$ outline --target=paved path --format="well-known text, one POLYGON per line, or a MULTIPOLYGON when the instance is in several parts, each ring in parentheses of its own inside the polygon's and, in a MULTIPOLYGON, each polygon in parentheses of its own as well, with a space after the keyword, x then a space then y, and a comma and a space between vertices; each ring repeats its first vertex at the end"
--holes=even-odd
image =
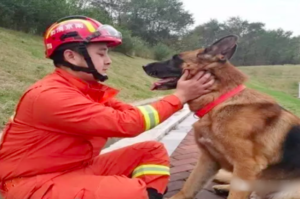
MULTIPOLYGON (((170 182, 168 186, 168 192, 165 197, 169 197, 173 195, 178 192, 183 185, 185 181, 188 177, 192 170, 195 166, 197 162, 199 151, 196 144, 194 140, 193 131, 191 131, 192 125, 196 120, 193 115, 191 115, 179 125, 176 129, 172 131, 166 136, 161 140, 165 145, 168 151, 169 155, 171 155, 171 177, 170 182)), ((204 189, 200 191, 196 197, 196 199, 223 199, 227 197, 217 196, 211 188, 212 184, 207 185, 204 189)))

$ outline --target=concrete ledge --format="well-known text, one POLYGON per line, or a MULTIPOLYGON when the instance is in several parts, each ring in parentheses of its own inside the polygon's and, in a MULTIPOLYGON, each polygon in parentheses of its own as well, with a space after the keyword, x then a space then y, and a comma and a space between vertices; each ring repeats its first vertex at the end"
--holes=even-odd
POLYGON ((155 140, 159 141, 160 140, 171 131, 176 128, 179 123, 180 123, 190 115, 192 114, 187 105, 185 105, 183 109, 174 114, 164 122, 152 129, 143 133, 136 137, 132 138, 124 138, 111 145, 107 148, 103 149, 101 153, 102 154, 121 148, 137 143, 146 141, 155 140))
POLYGON ((192 129, 193 131, 193 127, 192 125, 199 119, 192 114, 190 114, 185 120, 178 125, 177 125, 176 129, 173 130, 161 139, 160 142, 162 142, 165 146, 167 150, 169 155, 171 156, 181 142, 192 129))

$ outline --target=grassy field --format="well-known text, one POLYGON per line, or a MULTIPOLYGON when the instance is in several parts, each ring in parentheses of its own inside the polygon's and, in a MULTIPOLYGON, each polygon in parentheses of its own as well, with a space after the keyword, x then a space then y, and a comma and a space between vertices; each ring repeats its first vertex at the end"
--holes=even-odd
POLYGON ((298 99, 298 82, 300 82, 300 65, 285 65, 281 66, 264 66, 250 67, 252 66, 246 67, 240 67, 238 68, 249 76, 250 80, 246 85, 250 88, 256 89, 260 91, 268 94, 276 98, 277 101, 283 106, 289 110, 300 116, 300 99, 298 99))
MULTIPOLYGON (((0 131, 7 119, 13 112, 14 108, 22 93, 27 87, 50 72, 54 69, 51 62, 44 58, 43 42, 41 37, 34 36, 18 32, 8 30, 0 28, 0 109, 0 131)), ((121 90, 118 98, 127 102, 131 102, 167 94, 166 92, 151 92, 150 87, 153 79, 146 76, 142 69, 142 65, 154 61, 140 58, 131 58, 118 53, 111 52, 111 56, 113 61, 109 74, 110 80, 106 83, 121 90)))
MULTIPOLYGON (((50 72, 54 69, 51 62, 44 58, 44 51, 41 37, 39 37, 0 28, 0 120, 0 130, 13 112, 14 108, 22 93, 27 87, 50 72)), ((247 85, 252 88, 257 89, 273 96, 277 99, 279 103, 300 116, 300 100, 297 99, 298 91, 298 81, 300 81, 300 66, 292 66, 286 65, 284 66, 269 66, 247 67, 239 67, 242 71, 249 75, 250 79, 247 85)), ((154 61, 140 58, 131 58, 117 53, 111 52, 113 63, 109 72, 110 80, 106 83, 122 90, 118 98, 127 102, 131 102, 135 101, 167 94, 166 92, 151 92, 149 89, 153 79, 146 76, 141 67, 142 65, 154 61)))

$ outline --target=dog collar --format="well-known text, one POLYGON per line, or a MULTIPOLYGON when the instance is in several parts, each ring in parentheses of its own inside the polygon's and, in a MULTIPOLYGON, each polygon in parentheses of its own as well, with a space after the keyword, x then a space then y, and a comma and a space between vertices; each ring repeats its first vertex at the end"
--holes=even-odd
POLYGON ((241 85, 224 94, 219 97, 219 98, 212 102, 208 104, 201 109, 196 112, 195 115, 201 118, 202 117, 205 115, 215 107, 223 102, 228 99, 239 93, 247 87, 245 85, 241 85))

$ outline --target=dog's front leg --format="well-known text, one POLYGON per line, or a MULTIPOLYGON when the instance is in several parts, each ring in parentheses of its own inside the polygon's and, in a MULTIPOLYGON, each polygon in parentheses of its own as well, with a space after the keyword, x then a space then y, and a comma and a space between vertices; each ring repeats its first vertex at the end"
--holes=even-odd
POLYGON ((198 159, 196 166, 193 170, 189 176, 182 189, 175 195, 171 198, 169 199, 193 199, 203 186, 217 173, 220 167, 219 166, 211 157, 208 152, 204 148, 199 145, 200 151, 200 155, 198 159))
POLYGON ((251 159, 247 159, 249 160, 245 160, 237 162, 234 166, 233 174, 233 178, 230 185, 230 190, 228 199, 248 199, 251 194, 253 190, 253 184, 255 180, 257 175, 261 170, 257 163, 251 159))

